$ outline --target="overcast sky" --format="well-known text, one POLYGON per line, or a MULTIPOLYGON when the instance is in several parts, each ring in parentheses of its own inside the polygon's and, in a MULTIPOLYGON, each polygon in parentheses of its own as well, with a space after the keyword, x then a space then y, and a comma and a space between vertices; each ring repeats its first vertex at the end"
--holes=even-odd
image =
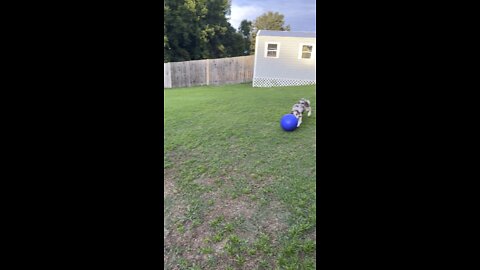
POLYGON ((230 23, 237 30, 241 21, 245 19, 252 21, 267 11, 278 12, 285 16, 286 25, 290 25, 292 31, 316 31, 316 25, 315 21, 316 11, 316 4, 315 0, 246 0, 232 0, 230 23))

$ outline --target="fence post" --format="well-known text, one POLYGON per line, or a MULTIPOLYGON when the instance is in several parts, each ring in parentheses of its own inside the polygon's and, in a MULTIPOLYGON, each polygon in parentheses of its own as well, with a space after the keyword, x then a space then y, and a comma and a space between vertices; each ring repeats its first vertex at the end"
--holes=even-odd
POLYGON ((164 63, 164 88, 172 88, 172 81, 171 64, 169 63, 164 63))
POLYGON ((209 72, 210 74, 209 67, 209 59, 206 59, 206 85, 208 86, 210 83, 210 76, 209 72))

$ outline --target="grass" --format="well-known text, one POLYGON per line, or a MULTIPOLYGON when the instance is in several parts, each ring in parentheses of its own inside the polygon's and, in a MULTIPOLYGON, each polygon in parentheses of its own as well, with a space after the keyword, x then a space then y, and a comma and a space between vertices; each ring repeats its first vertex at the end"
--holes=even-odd
POLYGON ((315 86, 264 88, 253 88, 248 84, 212 87, 196 87, 164 90, 164 158, 165 216, 164 225, 165 239, 164 262, 167 269, 314 269, 316 257, 316 205, 316 93, 315 86), (284 132, 279 125, 280 116, 289 112, 293 104, 304 97, 312 101, 312 117, 304 117, 301 127, 293 132, 284 132))

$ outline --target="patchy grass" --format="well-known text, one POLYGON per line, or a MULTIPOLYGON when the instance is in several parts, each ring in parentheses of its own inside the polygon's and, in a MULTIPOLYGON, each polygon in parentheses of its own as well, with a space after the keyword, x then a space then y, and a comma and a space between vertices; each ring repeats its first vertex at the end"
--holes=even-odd
POLYGON ((164 261, 165 269, 314 269, 316 257, 316 205, 316 97, 315 86, 264 88, 254 88, 246 84, 213 87, 197 87, 165 90, 164 110, 164 189, 165 214, 164 227, 164 261), (289 112, 293 104, 303 97, 311 100, 313 109, 311 118, 305 116, 301 127, 293 132, 284 132, 279 125, 280 116, 289 112))

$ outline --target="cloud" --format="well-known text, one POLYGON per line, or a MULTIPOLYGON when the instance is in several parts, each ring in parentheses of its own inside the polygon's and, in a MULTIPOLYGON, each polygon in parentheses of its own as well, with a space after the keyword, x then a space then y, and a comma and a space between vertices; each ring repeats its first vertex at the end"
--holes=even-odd
POLYGON ((255 20, 259 16, 268 11, 279 12, 285 16, 285 24, 290 25, 292 31, 316 31, 315 19, 316 11, 315 5, 316 6, 315 0, 300 0, 296 1, 286 0, 265 0, 261 1, 255 0, 232 0, 230 23, 237 30, 241 21, 245 19, 251 21, 255 20))
POLYGON ((247 20, 252 21, 256 19, 256 18, 266 12, 262 7, 251 5, 245 5, 241 6, 236 4, 232 4, 231 9, 231 14, 229 22, 236 29, 238 29, 242 20, 247 20))

